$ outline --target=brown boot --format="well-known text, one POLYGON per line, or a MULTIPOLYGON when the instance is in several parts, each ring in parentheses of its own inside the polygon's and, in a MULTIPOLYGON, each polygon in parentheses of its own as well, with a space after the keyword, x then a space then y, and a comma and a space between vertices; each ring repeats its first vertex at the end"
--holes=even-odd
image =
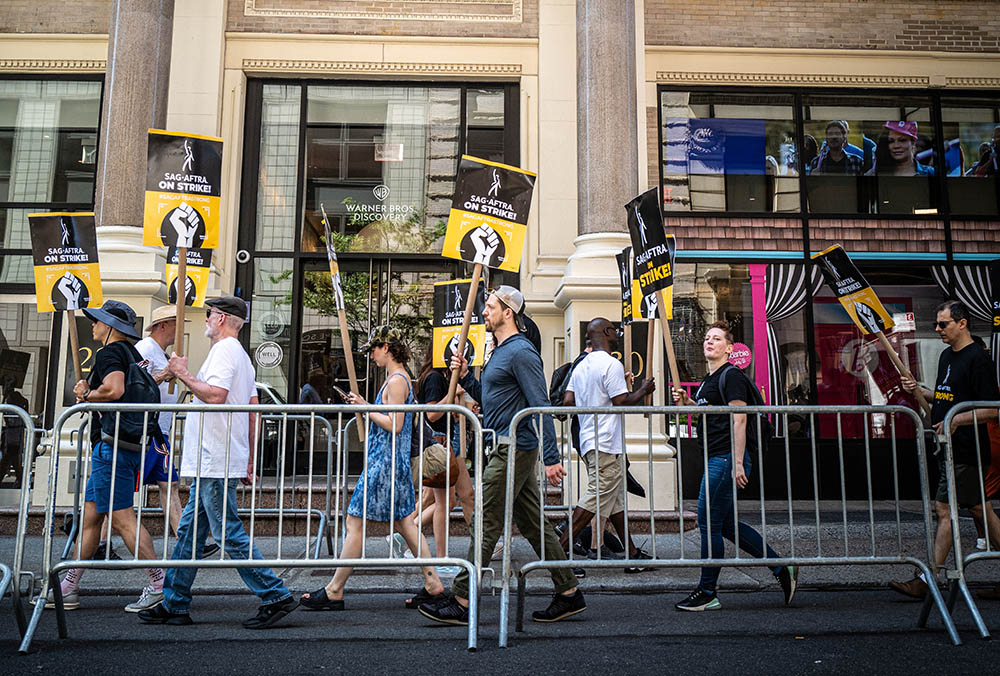
POLYGON ((923 600, 928 592, 928 585, 919 576, 905 582, 889 581, 889 588, 911 598, 923 600))
POLYGON ((977 595, 980 599, 989 600, 1000 600, 1000 584, 991 589, 978 591, 977 595))

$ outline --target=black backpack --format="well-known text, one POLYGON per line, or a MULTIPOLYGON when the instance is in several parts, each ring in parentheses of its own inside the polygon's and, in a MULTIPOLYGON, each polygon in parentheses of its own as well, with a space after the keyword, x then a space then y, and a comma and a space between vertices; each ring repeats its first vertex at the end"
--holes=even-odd
POLYGON ((569 384, 572 373, 575 368, 588 354, 584 352, 579 355, 575 360, 564 364, 555 369, 550 380, 549 397, 550 406, 561 406, 563 401, 564 396, 569 384))
MULTIPOLYGON (((734 365, 730 364, 721 372, 719 386, 720 392, 725 398, 725 384, 727 375, 735 370, 743 380, 747 390, 751 393, 751 400, 747 404, 757 406, 764 406, 765 402, 755 383, 751 381, 743 371, 734 365)), ((748 415, 748 420, 755 420, 760 429, 760 440, 765 450, 769 444, 774 437, 774 427, 767 415, 763 414, 748 415)), ((757 432, 748 425, 747 436, 747 445, 757 449, 757 432)))
MULTIPOLYGON (((145 450, 142 446, 143 438, 148 442, 152 436, 162 448, 166 447, 158 422, 159 413, 148 413, 141 411, 117 412, 101 414, 102 440, 110 445, 114 444, 117 422, 117 436, 119 449, 140 452, 145 450)), ((124 350, 128 366, 125 376, 124 392, 122 397, 117 403, 160 404, 159 388, 150 374, 143 366, 136 362, 131 350, 121 340, 104 347, 108 349, 121 344, 120 350, 124 350)))

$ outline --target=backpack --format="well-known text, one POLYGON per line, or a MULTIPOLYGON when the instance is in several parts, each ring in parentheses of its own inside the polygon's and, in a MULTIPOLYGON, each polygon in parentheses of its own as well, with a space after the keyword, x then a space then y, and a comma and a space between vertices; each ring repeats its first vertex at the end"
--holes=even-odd
MULTIPOLYGON (((140 411, 122 411, 117 413, 106 413, 101 415, 102 440, 110 445, 114 444, 117 418, 117 435, 119 448, 130 451, 141 452, 145 450, 142 446, 143 439, 149 440, 151 435, 162 448, 167 447, 158 423, 159 414, 140 411)), ((124 393, 118 403, 160 404, 159 388, 148 371, 137 362, 127 346, 123 346, 128 364, 125 374, 124 393)), ((118 345, 120 341, 108 345, 105 349, 118 345)))
POLYGON ((550 405, 555 406, 562 406, 562 401, 569 384, 572 373, 576 366, 589 354, 585 352, 579 355, 571 362, 566 363, 557 368, 553 373, 550 381, 549 398, 550 405))
MULTIPOLYGON (((719 388, 724 398, 726 377, 731 371, 736 370, 744 381, 745 386, 751 392, 751 400, 748 404, 756 406, 762 406, 766 405, 760 392, 756 386, 746 375, 743 371, 734 365, 726 366, 720 376, 719 388)), ((774 426, 766 414, 758 414, 748 415, 748 420, 755 420, 760 429, 760 440, 765 449, 774 437, 774 426)), ((757 449, 757 431, 748 425, 747 436, 747 445, 757 449)))

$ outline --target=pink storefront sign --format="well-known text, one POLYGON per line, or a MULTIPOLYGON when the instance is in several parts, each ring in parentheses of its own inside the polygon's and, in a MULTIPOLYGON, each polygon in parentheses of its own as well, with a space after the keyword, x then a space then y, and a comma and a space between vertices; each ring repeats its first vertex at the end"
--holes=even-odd
POLYGON ((746 344, 740 343, 734 343, 732 351, 729 358, 729 362, 741 369, 746 369, 752 362, 752 351, 746 344))

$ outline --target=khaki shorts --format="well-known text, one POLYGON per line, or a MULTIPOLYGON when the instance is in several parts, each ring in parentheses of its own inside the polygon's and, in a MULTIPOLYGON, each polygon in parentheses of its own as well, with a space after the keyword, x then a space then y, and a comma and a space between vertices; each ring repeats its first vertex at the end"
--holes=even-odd
POLYGON ((622 456, 618 454, 612 454, 596 451, 590 451, 585 457, 588 479, 587 492, 581 496, 577 506, 592 513, 597 513, 597 497, 599 488, 600 506, 600 515, 604 517, 612 515, 624 510, 624 485, 622 467, 622 456))

